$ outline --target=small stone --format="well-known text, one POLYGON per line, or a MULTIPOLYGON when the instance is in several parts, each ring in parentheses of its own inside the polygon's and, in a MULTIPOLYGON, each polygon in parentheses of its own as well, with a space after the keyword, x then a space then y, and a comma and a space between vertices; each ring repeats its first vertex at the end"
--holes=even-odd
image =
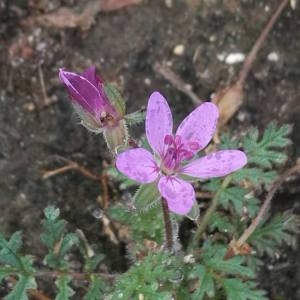
POLYGON ((209 42, 213 43, 213 41, 214 43, 217 39, 215 35, 211 35, 209 38, 209 42))
POLYGON ((172 8, 173 6, 173 1, 171 0, 165 0, 165 4, 167 8, 172 8))
POLYGON ((243 62, 245 58, 245 54, 238 52, 236 53, 232 53, 228 54, 226 58, 225 59, 225 63, 228 64, 234 64, 238 63, 243 62))
POLYGON ((151 79, 147 77, 147 78, 144 79, 144 81, 145 85, 150 86, 151 84, 151 79))
POLYGON ((217 54, 217 59, 222 62, 224 62, 225 58, 226 55, 224 53, 221 53, 217 54))
POLYGON ((279 56, 278 53, 274 52, 272 52, 268 54, 267 58, 270 62, 271 61, 275 62, 279 60, 279 56))
POLYGON ((183 44, 179 44, 173 49, 173 53, 178 56, 182 56, 184 54, 185 50, 185 46, 183 44))
POLYGON ((25 103, 23 106, 26 111, 31 112, 35 110, 35 104, 32 102, 28 102, 30 103, 25 103))

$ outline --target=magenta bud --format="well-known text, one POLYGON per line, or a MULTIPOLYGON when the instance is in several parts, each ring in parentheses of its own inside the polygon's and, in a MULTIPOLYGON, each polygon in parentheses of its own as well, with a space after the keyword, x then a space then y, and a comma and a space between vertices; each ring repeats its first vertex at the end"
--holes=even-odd
POLYGON ((122 98, 118 97, 118 103, 115 99, 117 94, 112 88, 108 89, 106 84, 103 81, 96 73, 96 68, 93 66, 85 70, 82 74, 78 74, 61 69, 59 71, 59 77, 61 81, 65 86, 70 94, 73 106, 80 117, 84 126, 88 129, 94 132, 101 132, 105 134, 107 140, 112 141, 109 146, 110 149, 123 145, 127 139, 126 134, 126 125, 123 119, 125 112, 125 103, 120 110, 122 98))
POLYGON ((97 76, 95 67, 93 66, 85 70, 82 74, 78 74, 61 69, 59 72, 59 78, 66 87, 71 97, 71 99, 76 111, 82 119, 83 125, 95 131, 101 130, 104 127, 113 126, 122 118, 109 100, 105 93, 104 84, 101 78, 97 76))

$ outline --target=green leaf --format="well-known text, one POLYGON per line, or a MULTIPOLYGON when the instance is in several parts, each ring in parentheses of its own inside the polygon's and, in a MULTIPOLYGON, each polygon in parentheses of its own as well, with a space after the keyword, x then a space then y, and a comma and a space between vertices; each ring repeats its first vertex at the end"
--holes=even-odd
POLYGON ((216 272, 224 274, 233 275, 237 275, 249 277, 253 277, 254 275, 253 271, 249 267, 245 266, 245 258, 241 256, 236 256, 228 260, 224 260, 224 257, 227 250, 225 245, 210 245, 208 242, 204 247, 203 258, 203 264, 208 268, 216 272))
POLYGON ((49 220, 54 221, 59 217, 60 213, 60 212, 59 208, 55 208, 54 206, 49 206, 45 208, 44 212, 45 218, 49 220))
POLYGON ((145 119, 145 112, 143 111, 138 111, 128 114, 124 117, 129 127, 130 127, 137 124, 142 123, 145 119))
POLYGON ((67 233, 63 238, 60 247, 60 255, 63 257, 70 249, 73 245, 78 243, 78 239, 77 236, 73 233, 67 233))
POLYGON ((270 256, 274 256, 276 248, 280 245, 284 243, 290 245, 295 244, 296 236, 299 231, 299 222, 297 217, 293 215, 282 215, 278 214, 271 219, 267 222, 266 220, 259 225, 249 238, 249 243, 254 246, 260 255, 266 253, 270 256))
MULTIPOLYGON (((245 261, 245 258, 240 256, 236 256, 230 259, 226 260, 224 260, 224 255, 221 256, 223 257, 217 256, 213 256, 210 260, 206 261, 206 265, 216 271, 227 274, 232 275, 238 275, 250 277, 254 277, 254 273, 253 272, 249 267, 242 265, 245 261)), ((226 252, 222 252, 223 255, 226 252)))
POLYGON ((219 144, 220 149, 235 149, 239 148, 239 144, 238 141, 234 140, 229 134, 225 133, 226 134, 222 134, 220 140, 220 146, 219 144))
POLYGON ((170 284, 169 279, 174 277, 174 274, 178 268, 175 263, 175 257, 166 252, 162 252, 158 253, 153 253, 145 257, 143 261, 137 263, 130 268, 126 273, 122 274, 118 280, 112 299, 138 299, 140 293, 148 300, 165 299, 163 300, 171 299, 171 295, 169 291, 167 291, 162 288, 164 284, 170 284))
POLYGON ((74 295, 74 291, 73 290, 69 285, 70 281, 71 283, 71 279, 69 276, 63 275, 62 275, 55 281, 55 285, 56 285, 58 289, 58 293, 55 299, 56 300, 69 300, 72 295, 74 295))
POLYGON ((162 243, 163 239, 163 232, 164 226, 163 221, 162 210, 159 205, 147 211, 141 212, 136 210, 130 211, 123 204, 119 203, 116 205, 110 207, 108 212, 111 218, 117 220, 123 224, 129 227, 131 238, 138 244, 143 244, 144 239, 147 239, 155 241, 158 243, 162 243))
POLYGON ((28 300, 27 291, 29 289, 34 289, 37 287, 36 282, 34 278, 30 276, 19 275, 19 277, 18 281, 11 292, 5 297, 4 296, 4 300, 28 300))
POLYGON ((141 185, 135 194, 133 201, 134 201, 134 205, 136 209, 141 211, 145 211, 157 204, 161 196, 158 190, 156 182, 153 182, 155 183, 141 185))
POLYGON ((245 200, 245 196, 247 192, 245 189, 238 187, 230 187, 221 191, 219 195, 219 201, 221 205, 223 205, 224 208, 228 209, 230 203, 232 204, 235 210, 238 214, 238 215, 242 215, 243 211, 243 207, 245 200))
POLYGON ((220 232, 227 232, 231 233, 234 232, 234 227, 232 223, 230 222, 229 217, 218 212, 215 212, 210 219, 209 222, 208 227, 209 225, 209 231, 211 232, 215 230, 217 230, 220 232))
POLYGON ((254 187, 259 187, 263 184, 269 185, 275 181, 277 177, 277 173, 274 171, 265 171, 261 169, 257 168, 247 168, 245 167, 231 174, 232 178, 232 181, 238 183, 242 182, 244 180, 251 182, 254 187))
POLYGON ((104 288, 105 290, 105 284, 101 278, 99 277, 94 277, 90 283, 87 294, 84 296, 83 300, 97 300, 102 299, 104 288))
POLYGON ((6 240, 3 235, 0 234, 0 263, 7 264, 14 267, 18 269, 22 269, 23 267, 21 263, 21 261, 17 254, 22 245, 22 239, 21 232, 19 231, 17 232, 16 232, 10 237, 9 241, 6 240))
POLYGON ((244 282, 239 279, 231 278, 233 279, 224 279, 223 283, 226 295, 227 295, 227 300, 267 300, 266 296, 266 292, 262 290, 258 290, 256 287, 256 283, 252 281, 248 281, 244 282))
POLYGON ((199 265, 191 272, 190 277, 193 278, 198 278, 199 280, 199 285, 195 291, 192 295, 192 299, 195 300, 202 300, 205 296, 206 295, 210 298, 214 297, 215 293, 215 287, 214 280, 210 273, 208 272, 207 268, 202 265, 199 265))
POLYGON ((270 168, 274 165, 278 165, 284 162, 287 158, 286 154, 281 151, 290 143, 288 136, 291 131, 291 125, 284 125, 279 127, 274 123, 270 123, 267 127, 264 133, 260 139, 257 129, 252 129, 247 136, 244 137, 243 141, 243 145, 248 157, 248 163, 252 163, 260 167, 265 168, 270 168))
POLYGON ((77 237, 73 233, 64 235, 66 221, 59 219, 59 210, 52 206, 51 206, 44 209, 45 217, 42 223, 43 227, 44 233, 41 234, 41 238, 42 242, 46 245, 48 249, 48 253, 45 258, 45 262, 47 263, 49 267, 62 270, 66 268, 68 264, 64 259, 65 254, 69 251, 72 245, 77 242, 77 237))

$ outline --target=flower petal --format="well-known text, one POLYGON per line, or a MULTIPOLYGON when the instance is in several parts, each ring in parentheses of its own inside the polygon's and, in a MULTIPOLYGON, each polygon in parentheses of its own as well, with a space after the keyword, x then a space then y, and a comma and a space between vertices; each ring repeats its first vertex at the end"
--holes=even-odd
POLYGON ((176 177, 172 176, 165 176, 160 179, 158 184, 158 188, 161 194, 167 201, 169 209, 173 212, 177 214, 184 215, 188 213, 191 209, 194 203, 195 199, 195 192, 193 186, 189 183, 176 177))
POLYGON ((189 149, 194 153, 206 147, 206 146, 210 141, 215 131, 216 127, 217 121, 219 114, 217 106, 214 104, 209 102, 205 102, 198 107, 193 111, 182 121, 177 130, 176 135, 180 136, 185 144, 190 145, 189 149))
POLYGON ((148 103, 146 117, 146 133, 148 141, 150 145, 154 151, 161 155, 164 153, 165 144, 164 143, 164 139, 166 135, 171 135, 173 127, 173 121, 171 112, 168 104, 165 98, 158 92, 151 93, 148 103))
POLYGON ((221 177, 229 174, 243 167, 247 162, 247 158, 244 152, 237 150, 225 150, 212 153, 194 161, 185 166, 181 171, 181 173, 191 176, 196 177, 203 179, 217 177, 221 177))
POLYGON ((59 74, 60 80, 64 83, 68 90, 71 96, 75 102, 90 113, 96 115, 102 108, 106 104, 99 91, 95 86, 84 77, 75 73, 70 72, 60 69, 59 74))
POLYGON ((101 78, 97 75, 96 71, 96 67, 94 66, 92 66, 88 68, 80 75, 85 78, 97 88, 99 87, 99 84, 103 82, 101 78))
POLYGON ((153 155, 145 149, 141 148, 134 148, 136 149, 131 149, 121 153, 117 157, 116 162, 116 166, 119 171, 131 179, 135 180, 141 183, 148 183, 152 182, 157 178, 158 174, 158 167, 153 159, 153 155))

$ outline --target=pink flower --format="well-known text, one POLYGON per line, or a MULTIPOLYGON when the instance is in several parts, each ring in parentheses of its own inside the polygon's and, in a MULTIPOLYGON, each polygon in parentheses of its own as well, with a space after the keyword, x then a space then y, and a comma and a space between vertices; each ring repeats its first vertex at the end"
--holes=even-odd
POLYGON ((103 82, 100 77, 96 75, 96 68, 93 66, 84 71, 82 74, 78 74, 67 71, 63 69, 60 69, 59 74, 59 78, 66 87, 71 97, 72 103, 75 110, 81 118, 81 124, 87 128, 87 129, 96 133, 103 133, 107 144, 108 148, 113 152, 120 147, 127 145, 127 127, 124 119, 125 109, 125 103, 117 90, 110 85, 103 82))
POLYGON ((92 131, 101 132, 103 127, 114 127, 121 117, 119 113, 111 103, 105 92, 105 87, 103 81, 97 76, 95 67, 93 66, 84 71, 82 74, 78 74, 61 69, 59 72, 59 78, 66 87, 71 97, 73 105, 76 111, 82 119, 82 124, 92 131))
POLYGON ((212 103, 206 102, 199 106, 186 117, 179 126, 174 136, 173 133, 173 123, 171 111, 165 98, 159 92, 154 92, 149 99, 146 116, 146 136, 154 154, 142 148, 137 148, 128 150, 118 155, 116 162, 117 169, 128 177, 142 184, 157 182, 157 187, 160 193, 167 201, 170 211, 182 215, 187 214, 191 209, 195 201, 195 192, 193 186, 187 181, 183 179, 182 175, 186 175, 202 179, 206 179, 224 176, 243 167, 247 162, 247 158, 244 152, 237 150, 228 150, 218 151, 197 159, 193 159, 194 155, 199 151, 206 147, 213 135, 216 128, 216 123, 219 115, 218 108, 212 103))

